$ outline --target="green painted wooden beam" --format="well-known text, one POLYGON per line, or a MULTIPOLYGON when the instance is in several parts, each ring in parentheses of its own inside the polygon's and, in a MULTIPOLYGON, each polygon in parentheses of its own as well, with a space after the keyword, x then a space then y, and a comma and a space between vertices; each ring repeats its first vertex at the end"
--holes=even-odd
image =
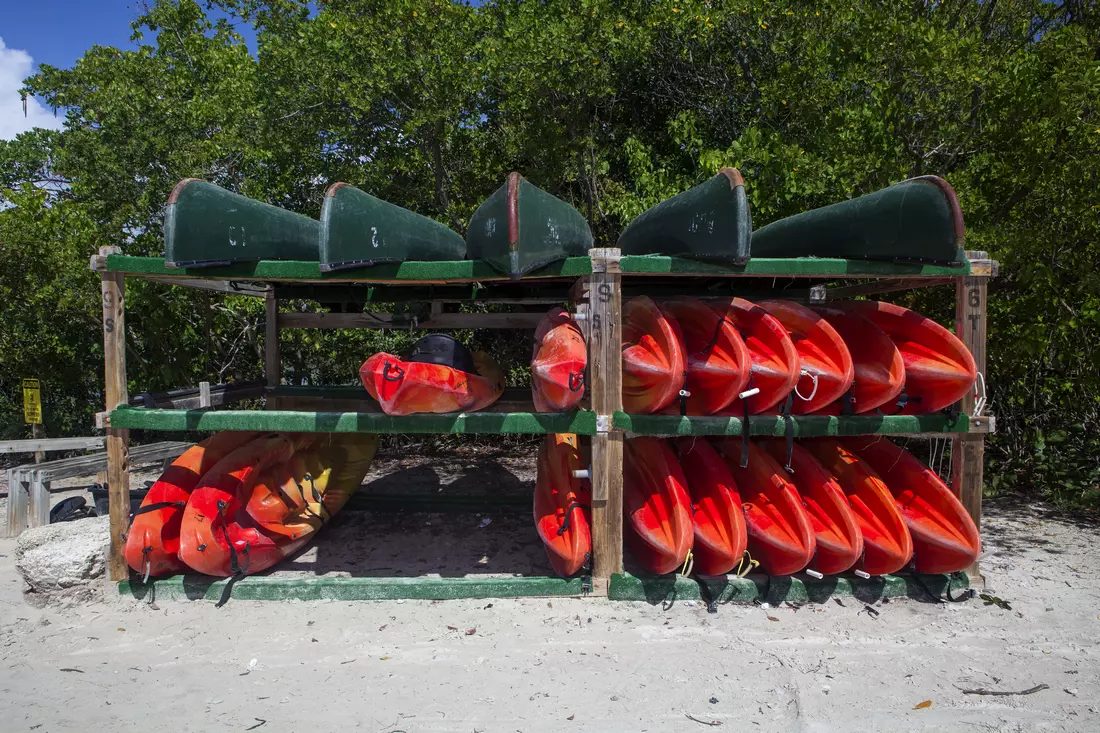
MULTIPOLYGON (((775 605, 787 601, 794 603, 823 603, 834 597, 853 597, 857 600, 869 603, 885 597, 907 596, 917 598, 928 598, 928 591, 942 597, 949 581, 953 591, 969 588, 970 581, 964 572, 951 575, 891 575, 862 579, 852 576, 827 576, 820 580, 805 576, 773 576, 751 575, 745 578, 733 576, 719 576, 704 578, 711 598, 718 603, 750 603, 758 600, 775 605)), ((608 591, 608 600, 642 601, 654 604, 703 599, 698 581, 675 574, 660 576, 636 576, 625 573, 612 575, 608 591)))
MULTIPOLYGON (((283 577, 274 575, 244 577, 234 583, 229 596, 235 600, 287 601, 292 600, 332 600, 355 601, 411 599, 434 600, 533 597, 582 596, 585 592, 585 579, 579 577, 568 579, 541 576, 436 578, 432 577, 283 577)), ((156 600, 220 600, 228 580, 199 575, 188 575, 154 579, 145 584, 136 579, 119 582, 118 589, 121 596, 146 599, 152 591, 156 600)))
MULTIPOLYGON (((416 283, 508 280, 484 261, 473 260, 382 264, 367 268, 321 273, 318 262, 300 261, 260 261, 219 267, 174 269, 165 267, 163 258, 111 255, 106 258, 106 270, 140 276, 181 277, 217 280, 277 280, 343 283, 350 282, 399 282, 416 283)), ((657 256, 625 256, 620 263, 625 275, 671 275, 719 277, 738 276, 808 277, 821 278, 922 277, 957 277, 970 274, 969 262, 956 267, 820 258, 754 258, 742 267, 687 259, 657 256)), ((591 274, 591 263, 588 257, 574 257, 547 266, 529 274, 524 278, 573 277, 591 274)))
MULTIPOLYGON (((815 437, 869 435, 898 435, 928 433, 969 433, 969 420, 965 414, 960 414, 953 420, 948 415, 937 413, 925 415, 857 416, 827 416, 813 415, 792 417, 795 437, 815 437)), ((685 417, 674 415, 638 415, 616 412, 613 418, 613 427, 640 435, 700 436, 739 436, 744 431, 742 418, 713 416, 685 417)), ((781 416, 759 415, 749 417, 749 434, 755 436, 785 437, 786 423, 781 416)))
POLYGON ((742 266, 738 266, 673 257, 636 255, 622 257, 621 266, 623 274, 731 276, 822 277, 826 278, 837 277, 956 277, 970 274, 969 262, 957 267, 825 258, 753 258, 742 266))
POLYGON ((380 413, 262 410, 186 410, 134 408, 121 406, 110 413, 111 427, 171 431, 215 431, 230 430, 251 431, 393 433, 418 434, 444 433, 461 434, 542 434, 567 432, 588 435, 595 434, 596 423, 595 414, 589 411, 565 413, 531 413, 527 412, 497 413, 484 412, 390 416, 380 413))

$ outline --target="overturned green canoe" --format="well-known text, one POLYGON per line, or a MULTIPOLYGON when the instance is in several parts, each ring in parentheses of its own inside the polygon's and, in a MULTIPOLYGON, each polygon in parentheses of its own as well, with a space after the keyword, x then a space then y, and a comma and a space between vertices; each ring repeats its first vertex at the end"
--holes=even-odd
POLYGON ((466 244, 462 237, 447 227, 433 220, 372 196, 346 183, 336 183, 327 188, 321 214, 320 271, 329 271, 369 266, 380 263, 410 261, 462 260, 465 256, 466 244))
POLYGON ((516 172, 508 174, 505 184, 484 201, 471 218, 466 237, 466 256, 470 259, 480 259, 513 278, 517 278, 547 264, 573 256, 585 256, 593 244, 592 233, 585 218, 569 204, 534 186, 516 172))
POLYGON ((651 254, 689 258, 741 265, 750 258, 751 216, 742 177, 736 168, 723 168, 712 178, 649 209, 632 221, 620 235, 618 245, 624 255, 638 255, 651 254))
POLYGON ((165 266, 176 268, 215 266, 245 261, 274 260, 296 260, 317 261, 318 255, 319 223, 313 219, 236 194, 201 180, 190 178, 179 182, 169 196, 164 225, 165 247, 165 266))
POLYGON ((923 176, 906 180, 879 191, 776 221, 752 233, 751 249, 753 257, 820 257, 875 260, 944 265, 960 265, 965 261, 963 218, 954 189, 944 179, 934 176, 923 176))

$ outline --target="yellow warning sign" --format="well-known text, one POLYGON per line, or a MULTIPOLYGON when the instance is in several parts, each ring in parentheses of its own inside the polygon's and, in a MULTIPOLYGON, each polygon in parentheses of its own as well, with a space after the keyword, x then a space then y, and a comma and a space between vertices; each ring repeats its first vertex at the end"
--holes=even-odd
POLYGON ((42 413, 40 389, 40 384, 38 379, 23 379, 22 382, 24 401, 24 412, 25 422, 29 424, 42 424, 42 413))

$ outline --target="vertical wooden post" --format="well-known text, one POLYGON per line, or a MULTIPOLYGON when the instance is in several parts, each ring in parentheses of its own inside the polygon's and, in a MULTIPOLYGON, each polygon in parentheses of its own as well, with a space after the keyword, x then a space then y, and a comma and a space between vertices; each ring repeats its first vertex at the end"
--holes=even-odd
MULTIPOLYGON (((280 341, 278 321, 278 302, 273 289, 267 291, 266 296, 265 339, 265 373, 266 385, 269 392, 281 383, 281 368, 280 341)), ((267 409, 275 409, 277 405, 277 399, 274 395, 269 393, 266 398, 267 409)))
MULTIPOLYGON (((35 423, 32 426, 32 437, 36 439, 46 438, 43 424, 35 423)), ((34 460, 36 464, 45 461, 45 450, 41 450, 34 453, 34 460)))
MULTIPOLYGON (((958 278, 956 285, 956 333, 974 357, 978 371, 984 376, 986 371, 987 299, 987 277, 968 277, 958 278)), ((954 491, 980 529, 983 489, 984 435, 956 435, 952 441, 952 482, 954 491)), ((974 394, 972 390, 961 401, 961 410, 968 414, 972 413, 975 403, 974 394)), ((978 563, 966 570, 975 585, 983 584, 978 563)), ((966 253, 970 260, 988 259, 987 253, 972 251, 966 253)))
MULTIPOLYGON (((105 408, 109 412, 128 401, 125 355, 125 288, 123 274, 101 271, 105 368, 105 408)), ((116 581, 127 579, 129 570, 123 552, 124 548, 123 533, 128 529, 130 506, 128 453, 129 430, 107 427, 106 438, 110 517, 110 552, 108 560, 109 579, 116 581)), ((100 248, 100 257, 121 252, 117 247, 100 248)))
POLYGON ((590 250, 592 273, 589 283, 585 325, 588 339, 589 391, 593 408, 597 417, 597 433, 592 440, 592 499, 593 580, 595 591, 605 593, 611 574, 623 572, 623 470, 623 433, 612 429, 612 414, 622 409, 621 314, 621 274, 619 249, 597 249, 590 250))

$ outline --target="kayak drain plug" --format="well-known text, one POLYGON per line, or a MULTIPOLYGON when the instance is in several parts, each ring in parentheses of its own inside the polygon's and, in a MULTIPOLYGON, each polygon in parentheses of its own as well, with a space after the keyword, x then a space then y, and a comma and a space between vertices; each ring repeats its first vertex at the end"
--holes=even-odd
POLYGON ((737 397, 742 400, 760 393, 760 388, 754 388, 741 392, 737 397))
POLYGON ((806 568, 804 572, 809 576, 819 580, 823 579, 823 574, 815 570, 810 569, 806 568))
POLYGON ((857 569, 853 570, 854 574, 859 577, 865 579, 870 579, 871 575, 865 571, 857 569))

